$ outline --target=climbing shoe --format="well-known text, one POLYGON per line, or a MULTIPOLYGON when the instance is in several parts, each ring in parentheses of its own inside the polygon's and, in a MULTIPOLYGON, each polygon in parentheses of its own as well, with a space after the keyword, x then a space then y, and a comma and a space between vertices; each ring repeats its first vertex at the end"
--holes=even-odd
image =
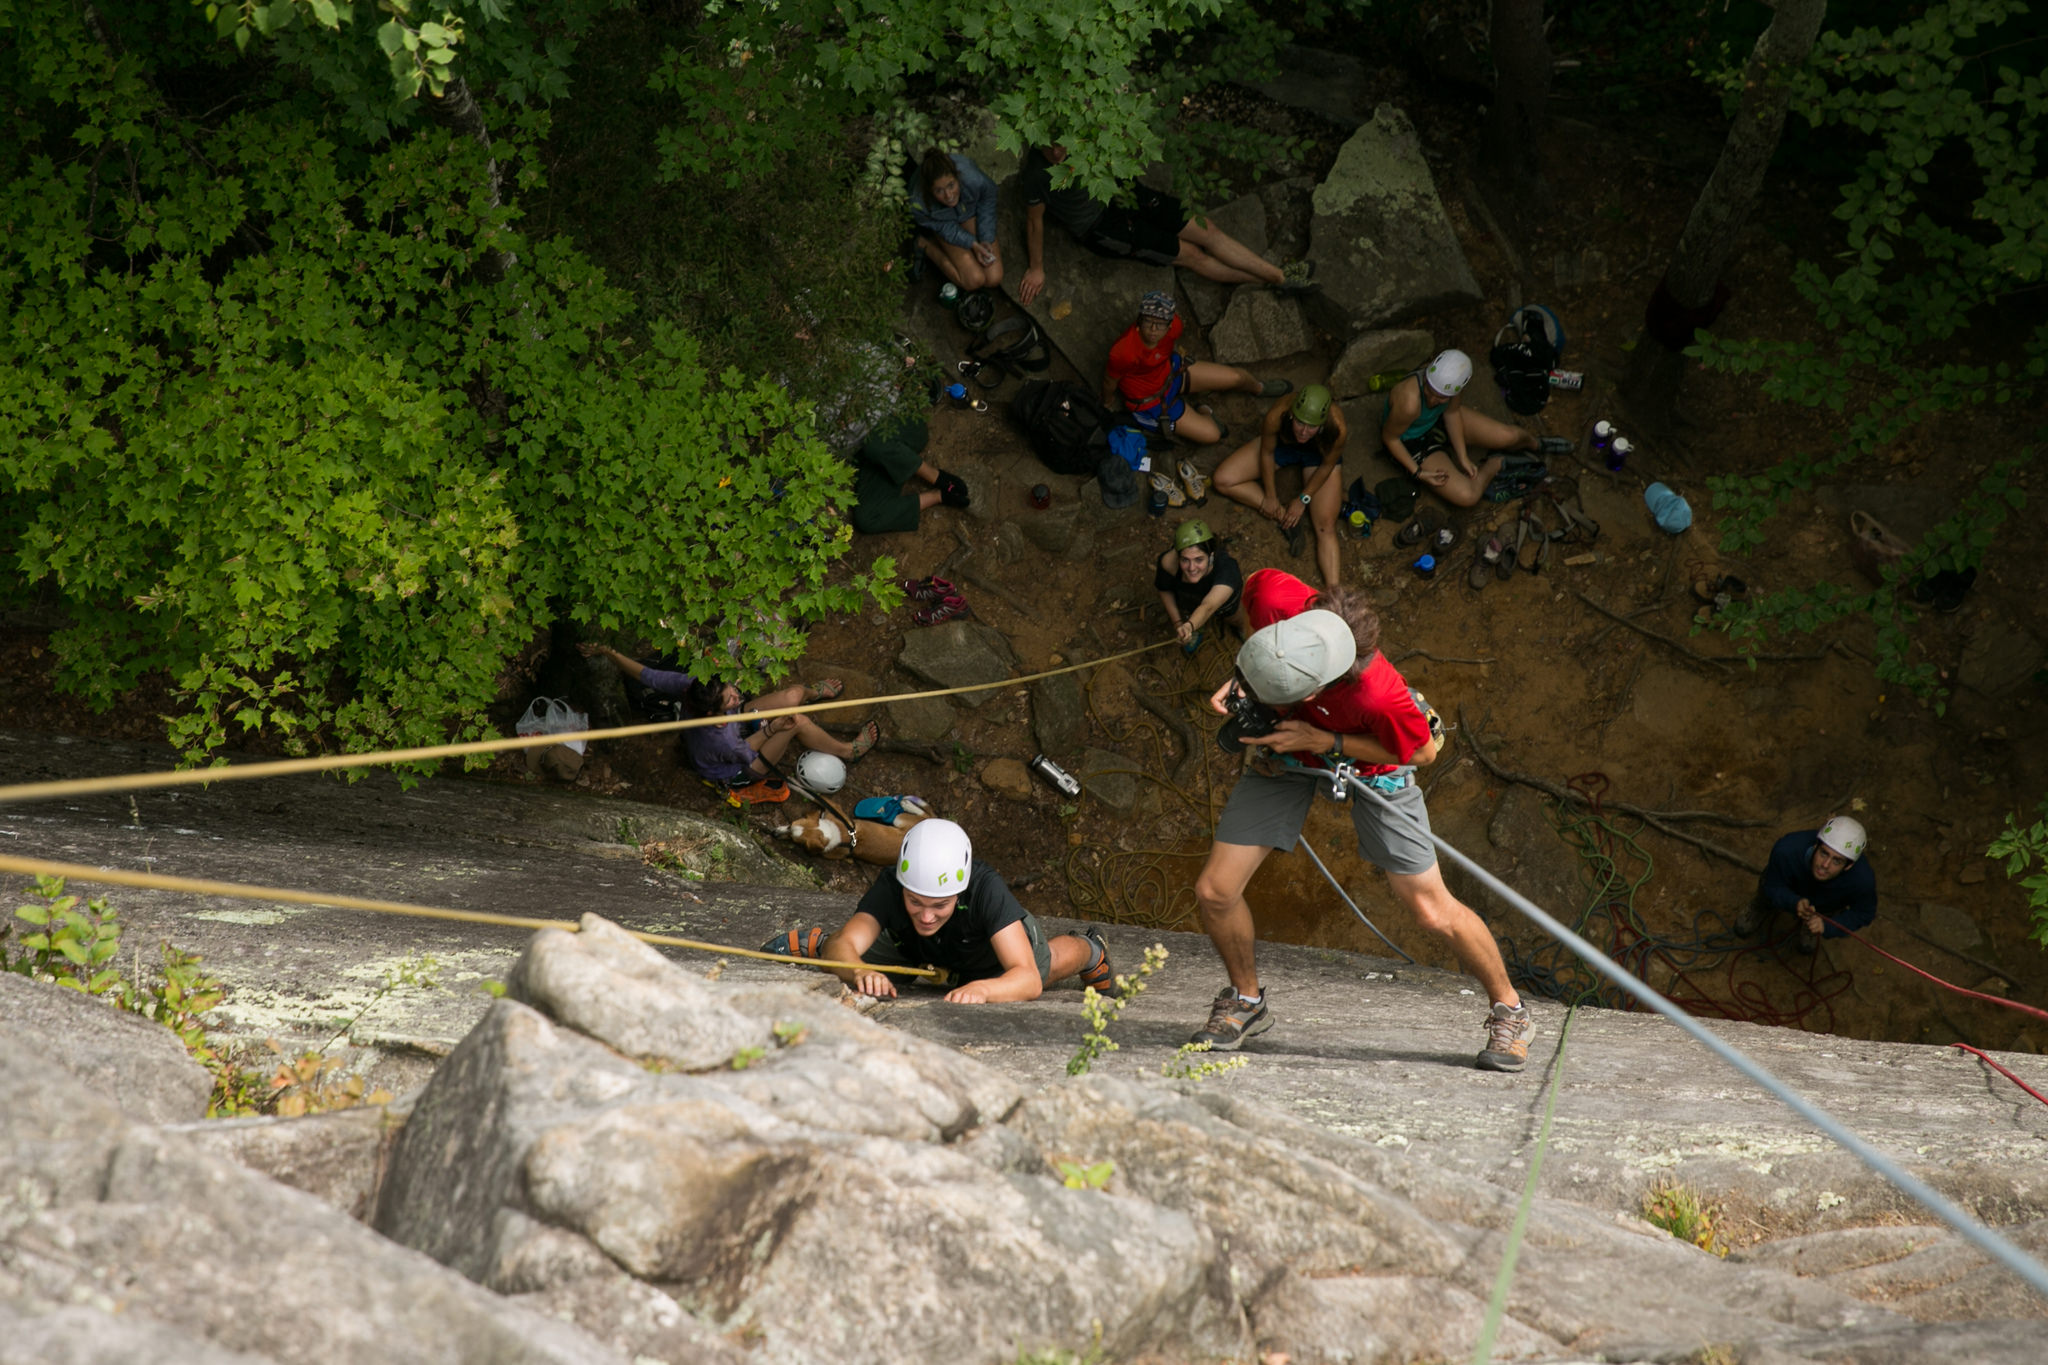
POLYGON ((1307 259, 1290 262, 1283 268, 1283 281, 1268 288, 1285 298, 1318 290, 1320 286, 1314 282, 1315 261, 1307 259))
POLYGON ((1226 985, 1215 998, 1208 1023, 1189 1039, 1192 1044, 1208 1044, 1213 1051, 1233 1051, 1238 1049, 1246 1039, 1270 1028, 1274 1022, 1267 1009, 1263 995, 1258 1003, 1247 1003, 1240 998, 1234 987, 1226 985))
POLYGON ((1539 439, 1539 453, 1544 456, 1571 454, 1575 448, 1575 442, 1567 438, 1559 436, 1544 436, 1539 439))
POLYGON ((1293 526, 1283 531, 1290 556, 1298 558, 1304 553, 1310 528, 1308 517, 1304 515, 1301 519, 1297 520, 1293 526))
POLYGON ((785 783, 777 779, 768 778, 757 781, 745 787, 733 789, 730 794, 731 799, 742 804, 775 804, 786 802, 790 796, 790 789, 785 783))
POLYGON ((1291 381, 1284 379, 1269 379, 1262 382, 1259 396, 1267 398, 1276 398, 1287 394, 1292 391, 1294 386, 1291 381))
POLYGON ((971 607, 959 593, 950 593, 942 598, 913 612, 911 618, 914 625, 928 627, 971 614, 971 607))
POLYGON ((821 958, 823 945, 828 936, 824 927, 814 927, 807 929, 793 929, 779 933, 762 945, 761 952, 786 956, 821 958))
POLYGON ((940 471, 936 487, 940 494, 943 505, 953 508, 967 508, 971 501, 968 487, 964 480, 957 475, 944 471, 940 471))
POLYGON ((1098 929, 1091 925, 1082 927, 1079 935, 1092 945, 1094 953, 1091 963, 1080 972, 1078 980, 1081 987, 1094 989, 1099 993, 1108 993, 1114 985, 1115 979, 1106 944, 1098 929))
POLYGON ((1512 1007, 1496 1002, 1492 1006, 1486 1022, 1487 1045, 1477 1058, 1478 1069, 1505 1072, 1518 1072, 1524 1068, 1535 1029, 1525 1005, 1512 1007))
POLYGON ((937 602, 958 592, 956 585, 950 581, 934 576, 918 579, 905 576, 897 579, 897 586, 911 600, 922 602, 937 602))
POLYGON ((1737 915, 1733 925, 1734 933, 1745 939, 1755 938, 1765 926, 1768 912, 1768 907, 1760 901, 1754 900, 1737 915))

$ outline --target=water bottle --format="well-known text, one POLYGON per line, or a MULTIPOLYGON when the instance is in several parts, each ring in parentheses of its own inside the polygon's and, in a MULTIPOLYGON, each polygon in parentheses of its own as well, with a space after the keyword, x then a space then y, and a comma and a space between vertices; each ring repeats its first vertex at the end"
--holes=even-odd
POLYGON ((1425 580, 1433 578, 1437 568, 1437 561, 1432 554, 1424 554, 1417 559, 1412 566, 1417 575, 1425 580))
POLYGON ((947 386, 946 393, 953 407, 957 409, 965 409, 968 405, 968 395, 965 386, 956 382, 947 386))
POLYGON ((1624 437, 1616 436, 1606 453, 1606 468, 1611 472, 1619 472, 1624 466, 1628 456, 1633 450, 1632 444, 1624 437))
POLYGON ((1613 424, 1605 420, 1598 420, 1594 425, 1592 431, 1591 446, 1593 453, 1604 457, 1618 433, 1613 424))
POLYGON ((1082 789, 1078 781, 1041 753, 1035 756, 1026 767, 1036 773, 1057 790, 1069 797, 1079 797, 1082 789))
POLYGON ((957 285, 949 281, 943 284, 938 292, 941 305, 950 310, 957 309, 961 296, 961 292, 957 285))
POLYGON ((1413 372, 1404 370, 1375 373, 1367 381, 1367 392, 1384 392, 1408 377, 1413 372))
POLYGON ((1349 513, 1348 522, 1354 535, 1361 538, 1368 536, 1371 529, 1371 521, 1365 514, 1363 510, 1354 509, 1349 513))

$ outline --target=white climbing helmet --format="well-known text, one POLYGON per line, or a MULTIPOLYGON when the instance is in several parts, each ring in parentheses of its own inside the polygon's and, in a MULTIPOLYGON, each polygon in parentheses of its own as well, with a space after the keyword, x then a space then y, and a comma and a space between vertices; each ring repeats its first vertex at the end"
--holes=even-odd
POLYGON ((1821 844, 1852 863, 1859 859, 1867 846, 1867 834, 1861 823, 1847 816, 1830 817, 1818 832, 1818 839, 1821 844))
POLYGON ((1469 356, 1459 349, 1449 349, 1440 353, 1430 362, 1425 375, 1428 385, 1435 391, 1448 397, 1457 395, 1470 382, 1473 372, 1473 365, 1469 356))
POLYGON ((919 896, 941 898, 959 895, 965 891, 972 863, 971 842, 965 830, 953 821, 933 818, 922 821, 908 831, 901 846, 896 879, 904 889, 919 896))
POLYGON ((797 762, 795 778, 798 784, 808 791, 825 795, 837 793, 845 785, 847 774, 845 763, 833 755, 817 752, 805 752, 797 762))

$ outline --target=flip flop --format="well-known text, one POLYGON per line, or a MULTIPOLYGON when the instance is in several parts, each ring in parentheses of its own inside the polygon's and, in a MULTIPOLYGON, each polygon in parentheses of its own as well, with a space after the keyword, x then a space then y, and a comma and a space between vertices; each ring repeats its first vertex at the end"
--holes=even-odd
POLYGON ((812 702, 836 699, 844 693, 844 683, 841 679, 831 678, 805 685, 803 696, 806 702, 812 702))
POLYGON ((880 737, 879 723, 871 720, 860 729, 850 746, 848 761, 857 761, 874 748, 880 737))

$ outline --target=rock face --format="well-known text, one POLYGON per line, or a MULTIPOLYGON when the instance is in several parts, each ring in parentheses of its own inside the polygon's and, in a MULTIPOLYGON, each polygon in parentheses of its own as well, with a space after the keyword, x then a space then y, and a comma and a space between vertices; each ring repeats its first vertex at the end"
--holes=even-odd
POLYGON ((1139 791, 1137 778, 1130 772, 1135 765, 1122 754, 1090 747, 1083 752, 1079 776, 1085 791, 1118 815, 1128 815, 1136 806, 1139 791))
POLYGON ((158 1123, 203 1117, 213 1085, 207 1072, 190 1057, 182 1043, 165 1027, 80 992, 0 971, 0 1020, 4 1020, 9 1045, 54 1061, 134 1119, 158 1123))
MULTIPOLYGON (((1138 299, 1149 290, 1174 291, 1174 268, 1099 257, 1080 245, 1049 217, 1044 226, 1045 287, 1030 306, 1017 305, 1035 319, 1089 388, 1101 377, 1111 345, 1136 323, 1138 299)), ((1028 265, 1024 211, 1015 176, 1000 184, 1001 240, 1006 243, 1004 290, 1014 302, 1028 265)))
POLYGON ((1963 651, 1957 675, 1961 683, 1987 696, 2004 696, 2016 690, 2034 676, 2042 666, 2044 651, 2040 641, 2012 621, 1991 617, 1973 631, 1963 651))
POLYGON ((1272 80, 1240 83, 1278 103, 1310 112, 1342 128, 1357 128, 1363 121, 1375 83, 1375 70, 1356 57, 1291 43, 1279 53, 1280 71, 1272 80))
POLYGON ((1085 696, 1077 675, 1069 673, 1043 679, 1030 686, 1033 733, 1041 751, 1056 758, 1071 753, 1080 748, 1087 734, 1088 719, 1085 696))
POLYGON ((255 1362, 529 1362, 533 1365, 623 1365, 624 1358, 572 1326, 507 1302, 309 1197, 200 1149, 178 1134, 134 1125, 70 1074, 35 1056, 0 1028, 0 1292, 0 1361, 94 1365, 138 1360, 255 1362))
POLYGON ((1339 401, 1356 398, 1367 393, 1369 380, 1379 373, 1412 370, 1423 366, 1434 356, 1436 349, 1433 335, 1428 330, 1378 330, 1362 333, 1350 342, 1331 371, 1329 386, 1339 401))
POLYGON ((1329 328, 1346 333, 1396 322, 1437 309, 1480 300, 1481 293, 1447 217, 1411 122, 1402 111, 1385 104, 1343 146, 1331 171, 1315 191, 1310 243, 1322 289, 1308 299, 1329 328))
MULTIPOLYGON (((992 628, 973 621, 957 620, 907 633, 898 663, 911 673, 942 689, 998 681, 1010 677, 1014 656, 1006 639, 992 628)), ((960 695, 955 701, 976 709, 997 691, 992 689, 960 695)))
POLYGON ((1263 288, 1240 288, 1233 294, 1226 312, 1211 330, 1210 341, 1217 361, 1229 364, 1251 364, 1288 357, 1310 349, 1313 341, 1301 304, 1295 299, 1280 297, 1263 288))
POLYGON ((1030 774, 1024 763, 1014 758, 995 758, 986 764, 980 774, 981 783, 990 790, 1016 801, 1029 801, 1033 790, 1030 774))

